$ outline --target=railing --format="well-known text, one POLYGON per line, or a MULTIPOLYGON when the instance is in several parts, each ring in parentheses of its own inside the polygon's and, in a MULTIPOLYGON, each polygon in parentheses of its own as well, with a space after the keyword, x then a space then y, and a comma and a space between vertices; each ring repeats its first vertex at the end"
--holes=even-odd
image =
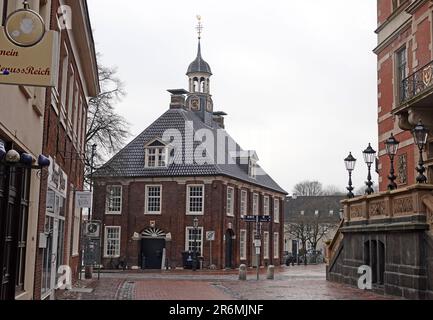
POLYGON ((329 265, 337 252, 341 242, 343 241, 343 234, 341 231, 341 229, 344 225, 345 220, 343 218, 333 239, 329 245, 328 244, 326 255, 326 263, 329 265))
POLYGON ((432 61, 408 77, 402 80, 400 91, 400 103, 402 104, 410 100, 416 96, 424 92, 428 89, 433 87, 433 61, 432 61))

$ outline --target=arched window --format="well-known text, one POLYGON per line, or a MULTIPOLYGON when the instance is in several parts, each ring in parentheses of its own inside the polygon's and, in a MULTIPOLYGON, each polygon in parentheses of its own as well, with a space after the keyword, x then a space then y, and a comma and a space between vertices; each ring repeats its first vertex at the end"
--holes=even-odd
POLYGON ((194 78, 193 81, 193 92, 199 92, 199 82, 198 78, 194 78))
POLYGON ((205 78, 201 78, 200 81, 200 91, 201 93, 205 93, 205 89, 206 83, 205 78))

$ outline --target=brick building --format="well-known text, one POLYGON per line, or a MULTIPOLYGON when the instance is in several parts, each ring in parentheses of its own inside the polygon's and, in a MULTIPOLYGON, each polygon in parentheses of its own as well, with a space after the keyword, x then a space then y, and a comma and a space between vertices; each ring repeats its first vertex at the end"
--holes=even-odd
POLYGON ((132 269, 182 268, 186 265, 182 253, 197 250, 203 258, 203 266, 208 267, 213 264, 218 268, 232 268, 244 263, 250 266, 257 265, 254 246, 254 224, 242 221, 241 216, 250 215, 267 215, 272 217, 272 222, 262 224, 263 247, 260 264, 280 264, 283 250, 283 219, 285 191, 257 165, 258 158, 255 152, 242 150, 224 129, 224 112, 214 112, 210 88, 211 67, 202 59, 200 39, 197 56, 188 68, 189 90, 169 90, 171 97, 170 108, 159 118, 94 174, 94 206, 93 219, 103 221, 103 267, 113 269, 121 263, 132 269), (211 243, 206 238, 206 234, 211 231, 215 233, 211 254, 211 243), (198 229, 193 228, 194 218, 198 218, 198 229))
POLYGON ((87 103, 90 97, 95 97, 99 92, 99 83, 95 50, 86 0, 77 1, 73 0, 65 1, 54 0, 39 2, 45 6, 44 10, 50 29, 59 31, 59 60, 58 81, 56 86, 46 92, 46 98, 44 122, 43 153, 51 158, 51 164, 47 175, 43 176, 40 189, 38 232, 39 242, 43 236, 45 244, 37 250, 36 257, 34 299, 44 299, 53 296, 57 278, 57 268, 61 265, 67 265, 72 268, 73 280, 78 278, 80 247, 81 209, 75 207, 75 192, 84 190, 84 161, 87 121, 87 103), (66 8, 70 10, 71 28, 63 27, 62 16, 58 15, 66 8))
MULTIPOLYGON (((385 149, 385 142, 390 136, 392 132, 399 142, 400 140, 400 148, 396 157, 396 167, 397 183, 399 187, 409 186, 416 182, 416 167, 419 157, 419 153, 410 131, 417 123, 421 119, 425 125, 432 127, 433 123, 432 114, 428 107, 433 104, 432 92, 433 84, 433 47, 432 1, 378 0, 378 7, 378 47, 374 50, 378 58, 378 98, 379 128, 380 188, 381 192, 387 189, 388 181, 387 177, 390 170, 390 162, 385 149)), ((426 157, 427 161, 427 176, 429 181, 433 181, 433 145, 430 141, 427 147, 426 157)))
POLYGON ((362 266, 368 266, 372 269, 371 280, 373 289, 379 292, 412 299, 433 299, 433 184, 433 134, 433 114, 431 108, 433 104, 433 33, 433 2, 426 0, 378 0, 378 45, 374 51, 378 57, 378 80, 380 183, 380 193, 343 201, 344 207, 344 220, 328 249, 328 279, 357 286, 360 275, 358 268, 362 266), (411 132, 420 120, 431 132, 423 157, 426 161, 428 184, 416 182, 417 173, 416 168, 420 157, 411 132), (390 161, 386 153, 385 142, 393 134, 401 143, 396 159, 397 190, 388 191, 388 175, 390 171, 390 161))

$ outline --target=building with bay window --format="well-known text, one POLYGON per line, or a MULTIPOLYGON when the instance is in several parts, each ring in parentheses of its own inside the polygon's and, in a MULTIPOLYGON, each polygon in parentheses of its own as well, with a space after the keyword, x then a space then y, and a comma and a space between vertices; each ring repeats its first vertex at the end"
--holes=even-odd
POLYGON ((258 157, 255 152, 243 150, 228 134, 224 126, 224 112, 214 112, 210 87, 211 67, 202 59, 200 39, 197 56, 188 68, 189 90, 178 89, 169 91, 171 95, 170 108, 100 169, 94 173, 94 206, 93 219, 102 221, 104 230, 102 267, 109 268, 124 265, 132 269, 186 268, 187 253, 196 249, 200 256, 204 267, 208 267, 212 264, 219 268, 234 268, 242 264, 253 266, 257 265, 255 250, 253 243, 255 236, 255 224, 246 222, 241 217, 249 215, 266 215, 272 217, 271 223, 262 223, 259 233, 264 240, 259 265, 281 264, 283 245, 284 200, 287 193, 258 165, 258 157), (194 219, 198 219, 198 226, 194 227, 194 219))

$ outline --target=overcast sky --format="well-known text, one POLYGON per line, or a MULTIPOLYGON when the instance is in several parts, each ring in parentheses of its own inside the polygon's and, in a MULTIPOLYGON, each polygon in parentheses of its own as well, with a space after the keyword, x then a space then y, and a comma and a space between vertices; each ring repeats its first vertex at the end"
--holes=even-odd
POLYGON ((172 88, 188 88, 186 69, 195 58, 197 49, 196 14, 202 15, 204 28, 202 43, 203 58, 210 64, 214 75, 211 79, 211 89, 216 111, 227 112, 226 129, 244 149, 256 150, 260 159, 259 164, 284 188, 290 193, 297 182, 308 179, 321 181, 324 185, 336 185, 343 189, 348 183, 343 160, 351 150, 358 161, 353 181, 357 187, 362 186, 367 175, 366 167, 362 159, 362 152, 370 142, 377 149, 377 92, 376 57, 372 51, 376 44, 376 0, 313 0, 305 1, 283 0, 193 0, 128 1, 108 0, 88 0, 97 50, 103 54, 100 64, 117 67, 120 78, 125 82, 127 97, 118 106, 118 111, 132 124, 132 134, 136 136, 168 109, 170 97, 166 90, 172 88))

